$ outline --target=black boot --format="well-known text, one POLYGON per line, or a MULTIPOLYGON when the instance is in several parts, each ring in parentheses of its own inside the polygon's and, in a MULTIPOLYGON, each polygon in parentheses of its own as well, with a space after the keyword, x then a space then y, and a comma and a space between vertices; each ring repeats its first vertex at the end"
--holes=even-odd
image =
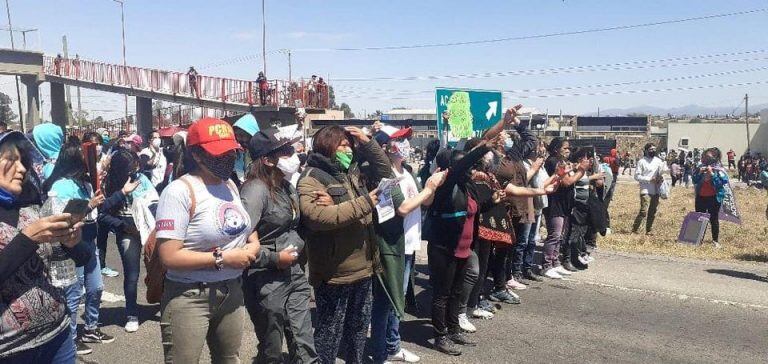
POLYGON ((477 343, 469 339, 467 336, 460 332, 456 332, 458 333, 449 334, 448 337, 452 342, 458 345, 465 346, 473 347, 477 345, 477 343))
POLYGON ((542 282, 544 280, 533 273, 532 269, 528 269, 524 270, 522 275, 524 279, 529 280, 527 281, 542 282))
POLYGON ((461 349, 457 348, 453 341, 448 338, 448 336, 439 336, 435 338, 435 349, 445 354, 453 356, 457 356, 462 354, 461 349))
POLYGON ((580 270, 573 266, 569 260, 568 260, 561 262, 562 267, 567 270, 571 272, 576 272, 580 270))

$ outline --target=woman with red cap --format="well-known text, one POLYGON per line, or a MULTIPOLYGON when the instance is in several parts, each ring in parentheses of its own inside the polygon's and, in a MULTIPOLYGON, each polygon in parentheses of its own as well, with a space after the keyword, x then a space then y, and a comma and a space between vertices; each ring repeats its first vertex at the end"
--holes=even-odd
POLYGON ((229 179, 233 172, 237 152, 240 148, 231 125, 221 120, 206 117, 193 124, 188 131, 187 165, 192 167, 189 173, 168 185, 160 199, 156 216, 156 234, 160 259, 167 269, 161 306, 161 333, 166 363, 198 363, 204 342, 209 345, 212 363, 238 363, 244 316, 241 276, 243 270, 256 260, 260 247, 256 233, 252 233, 250 218, 243 206, 237 189, 229 179))

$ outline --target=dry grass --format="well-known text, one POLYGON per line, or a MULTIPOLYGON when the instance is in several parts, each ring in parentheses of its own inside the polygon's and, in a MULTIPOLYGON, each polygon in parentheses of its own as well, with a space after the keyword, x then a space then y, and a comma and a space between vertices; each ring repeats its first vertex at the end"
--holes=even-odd
POLYGON ((612 250, 704 259, 721 260, 734 260, 768 262, 768 224, 765 213, 767 200, 765 191, 752 188, 734 188, 743 223, 741 226, 728 222, 720 222, 720 241, 722 249, 715 249, 711 243, 711 236, 708 230, 703 244, 697 247, 679 243, 676 241, 683 218, 689 212, 694 210, 694 201, 693 188, 675 187, 671 200, 661 200, 654 226, 655 236, 647 237, 642 234, 630 234, 632 225, 639 207, 638 187, 636 183, 619 183, 610 207, 611 221, 613 234, 599 238, 598 243, 601 248, 607 248, 612 250))

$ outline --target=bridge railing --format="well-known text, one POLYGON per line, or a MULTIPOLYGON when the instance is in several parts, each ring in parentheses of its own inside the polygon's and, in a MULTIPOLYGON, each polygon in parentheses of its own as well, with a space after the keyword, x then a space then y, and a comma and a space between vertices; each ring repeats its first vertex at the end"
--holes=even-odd
POLYGON ((113 85, 143 90, 210 100, 251 105, 260 105, 325 108, 329 107, 328 87, 315 87, 315 93, 310 90, 309 83, 303 80, 291 83, 283 80, 270 80, 264 95, 265 102, 261 102, 259 83, 252 81, 199 75, 193 76, 179 72, 110 64, 79 59, 59 58, 44 56, 43 72, 48 75, 107 85, 113 85))

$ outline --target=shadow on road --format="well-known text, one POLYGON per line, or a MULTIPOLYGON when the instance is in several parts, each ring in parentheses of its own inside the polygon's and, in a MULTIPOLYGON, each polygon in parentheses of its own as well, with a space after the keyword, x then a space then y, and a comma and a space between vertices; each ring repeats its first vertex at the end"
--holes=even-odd
POLYGON ((768 262, 768 255, 764 254, 740 254, 736 256, 736 259, 741 260, 747 261, 762 262, 768 262))
POLYGON ((759 281, 764 282, 768 282, 765 277, 754 273, 748 272, 744 272, 727 269, 706 269, 708 273, 724 275, 731 277, 759 281))
MULTIPOLYGON (((102 326, 124 326, 126 321, 125 309, 124 307, 103 307, 100 309, 99 320, 102 326)), ((159 322, 160 320, 159 309, 160 311, 160 305, 143 305, 139 304, 139 322, 142 323, 146 321, 152 321, 159 322)))

